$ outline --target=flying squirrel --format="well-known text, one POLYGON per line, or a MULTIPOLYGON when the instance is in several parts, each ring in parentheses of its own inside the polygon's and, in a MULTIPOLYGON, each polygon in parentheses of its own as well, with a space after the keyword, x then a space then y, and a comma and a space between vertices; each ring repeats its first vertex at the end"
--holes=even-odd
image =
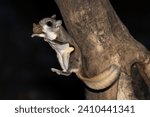
POLYGON ((39 24, 33 24, 33 33, 31 37, 36 37, 34 36, 43 37, 44 39, 44 41, 48 42, 51 47, 55 50, 59 63, 62 69, 63 70, 59 70, 55 68, 51 68, 52 71, 57 73, 59 75, 63 75, 68 76, 72 73, 75 73, 79 79, 80 79, 90 88, 95 90, 99 90, 104 89, 112 85, 118 78, 120 74, 120 69, 118 65, 113 64, 109 66, 106 69, 95 76, 88 78, 90 77, 87 77, 83 76, 82 63, 82 56, 80 50, 78 46, 74 40, 65 30, 61 25, 62 25, 62 21, 61 20, 57 20, 55 19, 56 15, 53 15, 53 16, 46 18, 43 19, 39 21, 39 24))

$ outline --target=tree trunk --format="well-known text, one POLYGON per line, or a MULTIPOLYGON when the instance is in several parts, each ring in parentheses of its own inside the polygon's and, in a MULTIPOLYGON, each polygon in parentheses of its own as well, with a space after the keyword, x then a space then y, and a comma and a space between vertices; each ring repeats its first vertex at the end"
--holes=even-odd
POLYGON ((148 99, 148 86, 143 89, 147 92, 143 94, 143 91, 137 91, 136 89, 137 85, 133 87, 133 84, 138 84, 135 82, 141 82, 146 83, 149 87, 150 79, 149 81, 150 75, 149 53, 146 48, 134 39, 130 34, 127 29, 120 20, 116 14, 109 1, 110 0, 55 0, 60 10, 67 29, 70 35, 71 35, 78 46, 81 52, 82 60, 82 70, 84 75, 88 77, 92 77, 103 71, 112 64, 115 64, 119 66, 121 70, 120 78, 110 86, 102 90, 95 91, 88 88, 85 91, 87 99, 148 99), (137 67, 144 78, 144 82, 140 77, 141 76, 136 75, 136 78, 131 77, 133 73, 130 71, 134 71, 134 77, 136 69, 137 67), (139 94, 138 97, 135 92, 139 94), (131 70, 133 67, 135 70, 131 70))

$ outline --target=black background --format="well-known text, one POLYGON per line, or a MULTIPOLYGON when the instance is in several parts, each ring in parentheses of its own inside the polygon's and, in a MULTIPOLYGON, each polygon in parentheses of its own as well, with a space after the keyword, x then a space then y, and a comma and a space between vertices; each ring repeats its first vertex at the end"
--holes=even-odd
MULTIPOLYGON (((37 22, 43 18, 56 14, 58 19, 62 19, 58 8, 54 1, 55 0, 23 0, 25 1, 17 0, 0 0, 0 99, 85 99, 84 94, 84 84, 73 75, 69 77, 59 76, 51 72, 49 68, 54 67, 59 68, 59 65, 57 61, 55 52, 49 46, 43 39, 37 38, 33 39, 30 37, 32 33, 32 23, 37 22)), ((112 3, 117 13, 123 22, 128 28, 131 33, 136 39, 142 43, 150 50, 150 4, 148 0, 110 0, 112 3)))

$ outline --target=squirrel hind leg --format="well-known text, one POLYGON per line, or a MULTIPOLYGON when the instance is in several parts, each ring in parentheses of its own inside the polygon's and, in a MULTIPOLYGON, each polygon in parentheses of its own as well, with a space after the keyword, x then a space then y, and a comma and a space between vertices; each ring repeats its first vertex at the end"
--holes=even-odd
POLYGON ((51 71, 54 72, 55 72, 59 75, 69 76, 71 73, 69 72, 64 72, 61 70, 59 70, 55 68, 51 68, 51 71))

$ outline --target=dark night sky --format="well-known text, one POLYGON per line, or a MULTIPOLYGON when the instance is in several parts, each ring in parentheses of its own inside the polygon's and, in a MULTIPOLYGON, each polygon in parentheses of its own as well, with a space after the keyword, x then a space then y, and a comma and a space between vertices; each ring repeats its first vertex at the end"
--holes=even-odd
MULTIPOLYGON (((84 99, 84 84, 73 75, 69 77, 58 76, 50 71, 50 67, 59 67, 57 62, 55 53, 49 46, 46 42, 39 38, 33 39, 30 37, 32 33, 32 23, 36 22, 45 17, 57 14, 57 18, 59 19, 61 18, 59 10, 57 6, 53 0, 40 0, 42 1, 32 0, 21 1, 11 0, 1 0, 0 3, 0 99, 84 99)), ((112 3, 117 13, 121 19, 128 28, 133 36, 139 41, 145 45, 149 50, 150 48, 150 3, 145 0, 111 0, 112 3)))

